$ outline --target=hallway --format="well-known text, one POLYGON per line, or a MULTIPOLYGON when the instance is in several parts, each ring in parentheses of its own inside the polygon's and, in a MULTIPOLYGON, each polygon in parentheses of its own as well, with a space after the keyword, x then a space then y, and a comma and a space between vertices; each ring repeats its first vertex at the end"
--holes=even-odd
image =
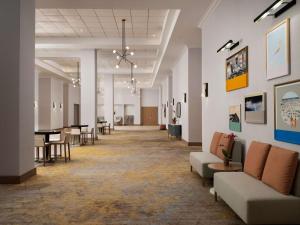
POLYGON ((183 142, 168 140, 165 131, 134 131, 130 132, 118 131, 109 135, 101 136, 101 140, 94 146, 77 147, 72 149, 72 161, 66 164, 62 161, 46 167, 38 167, 38 175, 19 185, 0 185, 0 224, 62 224, 114 225, 121 224, 148 225, 163 225, 167 224, 174 225, 204 224, 208 225, 221 224, 243 224, 223 202, 215 203, 213 196, 209 194, 209 187, 203 187, 200 177, 195 173, 190 173, 189 152, 200 148, 188 147, 183 142))

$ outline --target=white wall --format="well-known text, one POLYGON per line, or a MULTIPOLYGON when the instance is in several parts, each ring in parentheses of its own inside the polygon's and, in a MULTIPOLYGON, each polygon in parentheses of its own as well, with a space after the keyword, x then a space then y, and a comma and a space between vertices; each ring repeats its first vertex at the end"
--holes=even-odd
POLYGON ((51 110, 51 129, 55 129, 63 127, 63 105, 60 104, 63 104, 63 81, 58 79, 51 79, 51 100, 52 104, 54 102, 56 106, 56 108, 51 110), (62 107, 62 108, 60 107, 61 105, 62 107))
MULTIPOLYGON (((181 57, 172 71, 173 73, 173 88, 172 86, 174 102, 173 111, 174 109, 175 111, 177 102, 181 102, 181 118, 178 119, 178 123, 182 125, 182 137, 185 141, 189 142, 189 124, 188 105, 184 103, 183 104, 184 93, 188 93, 188 65, 189 67, 188 60, 188 48, 185 48, 185 49, 181 57)), ((174 112, 172 117, 176 116, 175 115, 174 112)), ((172 101, 170 103, 172 106, 172 101)))
MULTIPOLYGON (((134 115, 134 123, 135 125, 139 125, 140 123, 140 113, 141 101, 141 97, 140 90, 138 89, 136 94, 131 94, 131 90, 127 88, 114 88, 114 102, 115 106, 119 107, 123 107, 124 111, 124 115, 134 115)), ((124 118, 123 116, 123 120, 124 122, 124 118)))
POLYGON ((275 141, 273 133, 274 127, 274 111, 273 88, 274 84, 300 79, 300 65, 299 61, 300 57, 300 5, 298 4, 276 19, 269 17, 256 24, 252 20, 275 1, 267 0, 263 1, 259 0, 246 1, 234 0, 223 0, 216 10, 209 17, 205 23, 202 31, 203 37, 202 66, 203 82, 207 82, 209 87, 209 94, 208 98, 203 99, 202 107, 203 127, 203 147, 204 151, 208 151, 212 136, 215 131, 230 132, 228 126, 228 109, 230 105, 242 104, 243 109, 243 96, 249 94, 259 92, 267 92, 267 124, 249 124, 244 122, 244 113, 242 110, 242 132, 236 134, 242 139, 246 141, 246 150, 249 144, 252 140, 256 140, 270 143, 279 146, 288 148, 293 150, 300 151, 299 145, 295 145, 282 142, 275 141), (276 24, 287 17, 291 17, 291 75, 276 79, 270 81, 266 80, 266 50, 265 36, 266 32, 276 24), (225 68, 224 66, 226 58, 233 54, 245 46, 249 46, 249 87, 230 92, 225 92, 225 68), (217 49, 230 39, 235 40, 241 40, 240 46, 229 53, 228 52, 216 53, 217 49))
POLYGON ((141 106, 144 107, 158 107, 159 105, 159 90, 156 88, 145 88, 141 89, 141 106))
MULTIPOLYGON (((202 78, 201 53, 201 48, 189 48, 188 58, 189 62, 189 78, 188 76, 189 81, 188 88, 189 90, 187 98, 187 102, 189 109, 189 142, 202 142, 202 106, 201 89, 202 87, 201 82, 202 78)), ((187 103, 182 103, 185 104, 187 103)))
POLYGON ((72 87, 74 86, 71 84, 67 84, 67 88, 68 98, 67 96, 68 102, 68 126, 74 125, 74 104, 80 104, 80 88, 76 87, 72 87))
POLYGON ((110 123, 113 128, 114 124, 114 76, 112 75, 105 75, 103 79, 104 85, 104 117, 107 122, 110 123))
POLYGON ((34 129, 36 132, 39 128, 38 125, 39 121, 38 118, 38 114, 39 104, 38 106, 39 98, 39 75, 37 70, 35 70, 35 87, 34 92, 35 90, 34 101, 34 106, 35 104, 34 113, 34 129))

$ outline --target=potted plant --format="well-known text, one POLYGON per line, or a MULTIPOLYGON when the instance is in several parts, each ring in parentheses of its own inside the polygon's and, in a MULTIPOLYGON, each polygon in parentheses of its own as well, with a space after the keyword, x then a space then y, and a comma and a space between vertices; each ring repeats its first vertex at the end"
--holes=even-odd
POLYGON ((172 120, 173 124, 176 124, 176 120, 177 121, 176 117, 173 117, 172 120))
MULTIPOLYGON (((225 149, 225 147, 222 151, 222 152, 224 156, 224 164, 225 166, 229 166, 229 163, 232 159, 232 153, 231 149, 225 149)), ((230 134, 226 137, 230 139, 229 142, 229 143, 233 143, 234 139, 237 136, 233 133, 230 134)))

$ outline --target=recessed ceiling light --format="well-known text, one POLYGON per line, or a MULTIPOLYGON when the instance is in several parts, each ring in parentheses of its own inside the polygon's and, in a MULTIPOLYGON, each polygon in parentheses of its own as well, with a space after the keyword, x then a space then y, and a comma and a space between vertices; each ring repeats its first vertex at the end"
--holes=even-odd
POLYGON ((119 69, 119 65, 114 66, 117 68, 115 69, 119 69))

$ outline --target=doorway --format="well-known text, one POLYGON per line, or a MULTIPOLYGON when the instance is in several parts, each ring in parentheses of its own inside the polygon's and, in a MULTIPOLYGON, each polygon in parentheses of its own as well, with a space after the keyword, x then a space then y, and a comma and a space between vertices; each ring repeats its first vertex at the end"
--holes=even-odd
POLYGON ((154 126, 158 125, 158 107, 141 107, 141 119, 142 125, 150 126, 154 126))
POLYGON ((79 125, 80 123, 80 104, 74 104, 74 125, 79 125))

